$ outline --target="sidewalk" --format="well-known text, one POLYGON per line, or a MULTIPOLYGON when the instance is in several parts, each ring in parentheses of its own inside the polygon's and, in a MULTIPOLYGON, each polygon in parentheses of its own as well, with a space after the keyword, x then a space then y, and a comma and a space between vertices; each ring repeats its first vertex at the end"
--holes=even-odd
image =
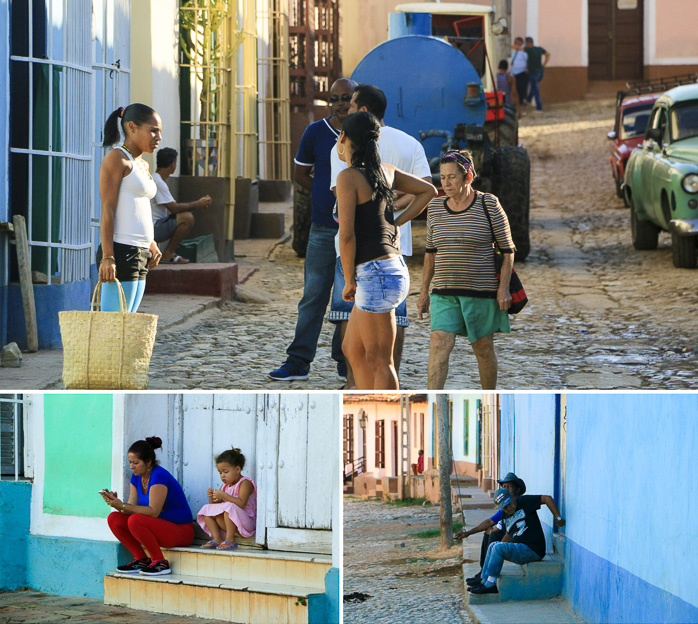
POLYGON ((217 620, 179 617, 118 607, 106 606, 100 600, 81 597, 62 597, 30 590, 21 590, 13 592, 0 593, 0 621, 15 624, 55 624, 67 622, 74 624, 96 624, 109 622, 129 624, 182 624, 211 623, 217 620))
MULTIPOLYGON (((63 388, 61 383, 63 360, 63 349, 56 349, 23 354, 22 366, 18 368, 10 368, 0 367, 0 390, 42 390, 63 388)), ((138 311, 158 315, 158 333, 164 332, 206 311, 217 307, 220 302, 216 297, 169 294, 146 294, 138 311)), ((235 253, 242 283, 255 271, 260 260, 268 258, 276 247, 288 240, 288 233, 282 239, 247 239, 235 241, 235 253)))

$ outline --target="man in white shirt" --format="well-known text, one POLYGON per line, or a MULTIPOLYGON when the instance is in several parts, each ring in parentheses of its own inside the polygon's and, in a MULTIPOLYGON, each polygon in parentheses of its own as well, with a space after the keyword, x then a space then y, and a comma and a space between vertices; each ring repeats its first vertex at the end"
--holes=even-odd
POLYGON ((162 255, 161 263, 186 263, 190 262, 175 253, 177 247, 185 238, 194 225, 194 216, 191 211, 198 209, 205 209, 211 206, 211 197, 207 195, 194 202, 182 203, 176 203, 166 183, 167 178, 175 172, 178 154, 174 148, 161 148, 156 155, 156 171, 153 176, 157 189, 157 193, 151 201, 151 207, 154 225, 154 234, 156 243, 170 240, 162 255))
MULTIPOLYGON (((431 183, 432 179, 429 164, 421 143, 403 131, 385 125, 383 119, 387 105, 387 100, 382 90, 372 85, 358 85, 354 90, 348 114, 360 111, 368 111, 377 117, 381 125, 380 137, 378 143, 381 161, 395 166, 399 169, 426 180, 431 183)), ((341 323, 343 338, 353 303, 342 300, 344 280, 339 254, 337 239, 335 239, 336 252, 337 256, 331 308, 328 320, 334 323, 341 323)), ((396 310, 397 334, 393 353, 396 372, 399 371, 405 330, 408 324, 405 299, 396 310)), ((412 256, 411 225, 409 221, 400 228, 400 247, 404 256, 412 256)), ((331 153, 331 189, 335 190, 337 177, 347 165, 340 160, 335 146, 331 153)), ((409 204, 413 196, 404 194, 395 198, 394 207, 396 215, 409 204)), ((349 369, 347 377, 347 389, 353 387, 353 378, 349 369)))
POLYGON ((516 88, 520 105, 524 105, 528 87, 528 75, 527 70, 528 56, 523 48, 524 40, 522 37, 516 37, 514 43, 511 47, 514 51, 512 55, 511 64, 511 73, 516 82, 516 88))

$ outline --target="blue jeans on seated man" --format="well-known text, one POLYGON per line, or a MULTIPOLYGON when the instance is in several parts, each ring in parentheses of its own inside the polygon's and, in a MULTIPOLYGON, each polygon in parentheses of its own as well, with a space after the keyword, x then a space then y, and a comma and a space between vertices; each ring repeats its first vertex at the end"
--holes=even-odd
MULTIPOLYGON (((338 325, 344 321, 348 321, 354 302, 343 301, 342 294, 345 284, 343 269, 341 263, 340 257, 337 256, 334 274, 334 284, 333 288, 330 313, 327 320, 338 325)), ((395 310, 396 320, 397 327, 408 327, 409 323, 407 316, 407 302, 406 297, 398 306, 395 310)))
POLYGON ((481 577, 484 584, 490 577, 499 577, 505 560, 518 564, 523 564, 535 561, 540 561, 542 557, 525 544, 508 542, 499 542, 490 544, 484 564, 481 577))
MULTIPOLYGON (((312 223, 311 225, 305 259, 303 296, 298 305, 298 316, 293 343, 287 348, 287 362, 301 365, 307 368, 314 359, 325 313, 328 305, 334 280, 335 254, 334 240, 337 233, 337 229, 312 223)), ((332 343, 332 357, 339 363, 344 363, 345 359, 341 349, 340 326, 336 326, 332 343)))

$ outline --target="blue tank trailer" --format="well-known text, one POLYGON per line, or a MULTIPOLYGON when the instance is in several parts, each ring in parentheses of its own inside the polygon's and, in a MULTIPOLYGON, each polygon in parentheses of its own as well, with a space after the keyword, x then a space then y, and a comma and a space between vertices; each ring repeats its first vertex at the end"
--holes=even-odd
POLYGON ((441 156, 450 149, 468 149, 472 153, 478 175, 474 188, 497 195, 508 216, 517 250, 516 260, 524 260, 530 252, 529 223, 530 161, 526 150, 518 145, 518 125, 515 110, 503 105, 501 92, 496 92, 496 62, 489 58, 487 47, 489 20, 482 15, 469 16, 443 13, 450 5, 437 5, 439 13, 415 12, 404 11, 390 14, 389 39, 377 46, 360 61, 350 78, 358 82, 376 85, 385 92, 388 102, 384 123, 404 131, 422 142, 431 166, 435 184, 439 186, 438 163, 441 156), (486 93, 484 83, 494 90, 486 93))

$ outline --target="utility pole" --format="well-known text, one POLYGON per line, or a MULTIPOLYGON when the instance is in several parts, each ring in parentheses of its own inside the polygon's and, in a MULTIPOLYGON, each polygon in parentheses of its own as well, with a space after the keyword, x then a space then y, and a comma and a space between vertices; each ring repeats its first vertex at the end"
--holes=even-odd
POLYGON ((436 397, 437 415, 438 451, 440 496, 440 518, 441 540, 441 550, 449 550, 453 544, 452 513, 450 480, 451 464, 451 439, 449 423, 449 398, 447 394, 441 393, 436 397))

